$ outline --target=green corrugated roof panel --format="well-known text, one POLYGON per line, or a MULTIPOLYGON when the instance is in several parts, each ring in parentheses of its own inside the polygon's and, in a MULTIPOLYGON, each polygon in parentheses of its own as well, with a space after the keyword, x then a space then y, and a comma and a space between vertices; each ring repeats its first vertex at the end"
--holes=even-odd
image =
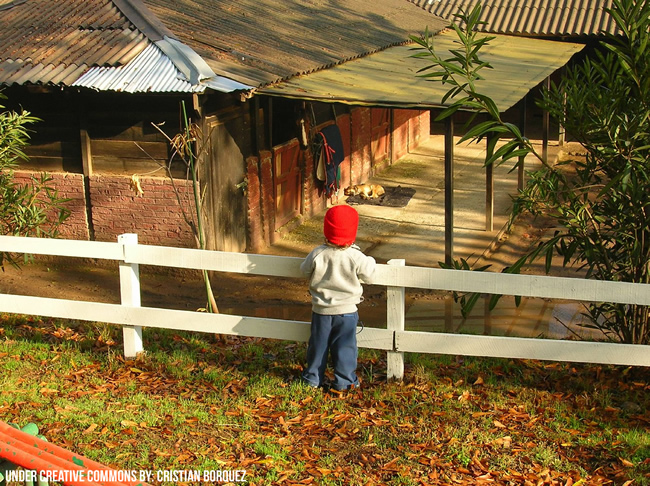
MULTIPOLYGON (((347 62, 322 71, 296 77, 258 90, 258 94, 358 105, 416 108, 440 108, 442 97, 450 88, 439 81, 431 81, 417 77, 417 71, 430 63, 426 60, 410 57, 414 52, 411 46, 396 46, 374 54, 347 62)), ((502 112, 512 107, 534 87, 559 68, 565 65, 573 55, 585 46, 580 44, 498 35, 482 50, 481 58, 494 67, 480 71, 485 79, 477 82, 477 89, 491 97, 502 112)), ((437 35, 435 39, 436 52, 445 57, 443 53, 458 46, 456 33, 449 31, 437 35)))

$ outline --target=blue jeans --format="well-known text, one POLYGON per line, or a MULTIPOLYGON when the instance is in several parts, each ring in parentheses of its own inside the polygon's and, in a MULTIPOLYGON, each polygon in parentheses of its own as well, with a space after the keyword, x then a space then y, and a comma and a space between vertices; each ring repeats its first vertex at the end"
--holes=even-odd
POLYGON ((335 315, 323 315, 312 312, 311 331, 307 352, 307 366, 302 375, 304 382, 316 387, 324 385, 324 376, 327 365, 328 354, 331 354, 335 377, 332 387, 336 390, 346 390, 353 386, 358 387, 359 383, 356 373, 358 352, 357 348, 356 331, 358 320, 358 312, 349 314, 335 315))

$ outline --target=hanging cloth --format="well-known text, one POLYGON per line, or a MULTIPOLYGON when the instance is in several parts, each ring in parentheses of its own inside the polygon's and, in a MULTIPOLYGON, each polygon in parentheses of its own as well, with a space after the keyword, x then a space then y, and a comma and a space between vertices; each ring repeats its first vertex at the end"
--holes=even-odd
POLYGON ((339 186, 341 177, 340 170, 340 165, 343 161, 345 157, 341 135, 337 124, 332 124, 322 129, 317 135, 317 142, 320 146, 320 149, 316 155, 317 163, 317 178, 323 182, 326 197, 330 197, 339 190, 339 186))

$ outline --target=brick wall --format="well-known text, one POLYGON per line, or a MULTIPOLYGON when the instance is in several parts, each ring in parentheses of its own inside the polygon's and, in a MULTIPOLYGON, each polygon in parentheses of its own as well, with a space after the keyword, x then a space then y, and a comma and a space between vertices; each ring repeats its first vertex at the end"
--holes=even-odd
POLYGON ((351 115, 351 180, 352 184, 358 184, 363 182, 370 177, 371 161, 371 141, 372 133, 370 108, 356 108, 352 110, 351 115))
POLYGON ((337 117, 337 125, 340 131, 345 155, 345 158, 341 165, 341 174, 340 185, 342 190, 352 184, 351 163, 351 117, 348 113, 337 117))
POLYGON ((316 172, 315 163, 311 151, 307 150, 302 152, 304 166, 303 189, 304 198, 303 199, 303 205, 304 217, 312 217, 326 207, 326 201, 316 183, 315 170, 316 172))
POLYGON ((412 116, 409 121, 409 145, 414 148, 418 146, 420 143, 428 138, 430 134, 430 111, 426 110, 418 111, 412 111, 411 109, 412 116))
MULTIPOLYGON (((64 173, 47 173, 53 180, 48 184, 57 189, 59 197, 70 199, 65 203, 65 207, 70 210, 70 215, 63 226, 60 229, 60 238, 88 240, 89 234, 85 206, 85 194, 83 178, 82 174, 64 173)), ((14 172, 15 182, 22 184, 29 184, 32 175, 38 178, 41 174, 31 171, 24 171, 18 170, 14 172)))
POLYGON ((412 125, 414 113, 413 110, 394 109, 393 114, 393 142, 392 146, 393 154, 393 160, 397 160, 407 154, 409 150, 410 140, 410 128, 412 125))
POLYGON ((193 193, 191 182, 183 180, 175 180, 174 184, 180 196, 180 203, 175 194, 174 189, 169 179, 152 177, 140 178, 142 195, 138 196, 130 185, 131 177, 103 174, 90 176, 90 195, 95 239, 99 241, 115 241, 118 235, 124 233, 138 233, 140 243, 184 247, 196 247, 195 239, 189 226, 183 218, 182 209, 191 217, 195 214, 193 193))
POLYGON ((260 252, 264 245, 264 231, 262 215, 262 203, 260 173, 259 157, 250 157, 246 160, 247 182, 247 219, 248 223, 247 228, 247 238, 250 243, 250 250, 256 253, 260 252))
POLYGON ((260 173, 261 201, 262 217, 264 233, 264 242, 265 246, 273 244, 276 238, 275 231, 275 203, 272 158, 272 151, 262 151, 260 154, 260 173))
MULTIPOLYGON (((139 197, 130 186, 131 177, 112 175, 94 175, 89 178, 92 224, 96 241, 117 241, 117 236, 123 233, 138 233, 140 243, 184 247, 196 247, 195 239, 188 225, 183 218, 180 204, 175 195, 171 182, 166 178, 141 178, 140 183, 143 193, 139 197)), ((71 200, 65 204, 70 211, 70 215, 60 230, 60 238, 87 240, 91 238, 86 209, 86 199, 83 176, 79 174, 67 173, 52 173, 53 183, 61 196, 71 200)), ((189 214, 195 214, 191 183, 184 180, 175 180, 175 184, 182 198, 183 206, 189 214)), ((33 171, 16 171, 17 182, 27 182, 33 171)))

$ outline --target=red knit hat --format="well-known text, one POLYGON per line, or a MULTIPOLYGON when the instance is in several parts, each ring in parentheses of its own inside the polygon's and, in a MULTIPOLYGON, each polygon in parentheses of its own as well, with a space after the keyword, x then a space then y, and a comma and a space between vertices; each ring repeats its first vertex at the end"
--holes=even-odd
POLYGON ((350 206, 346 205, 338 205, 330 208, 327 212, 324 219, 324 236, 330 243, 339 246, 348 246, 354 243, 357 233, 359 218, 358 212, 350 206))

